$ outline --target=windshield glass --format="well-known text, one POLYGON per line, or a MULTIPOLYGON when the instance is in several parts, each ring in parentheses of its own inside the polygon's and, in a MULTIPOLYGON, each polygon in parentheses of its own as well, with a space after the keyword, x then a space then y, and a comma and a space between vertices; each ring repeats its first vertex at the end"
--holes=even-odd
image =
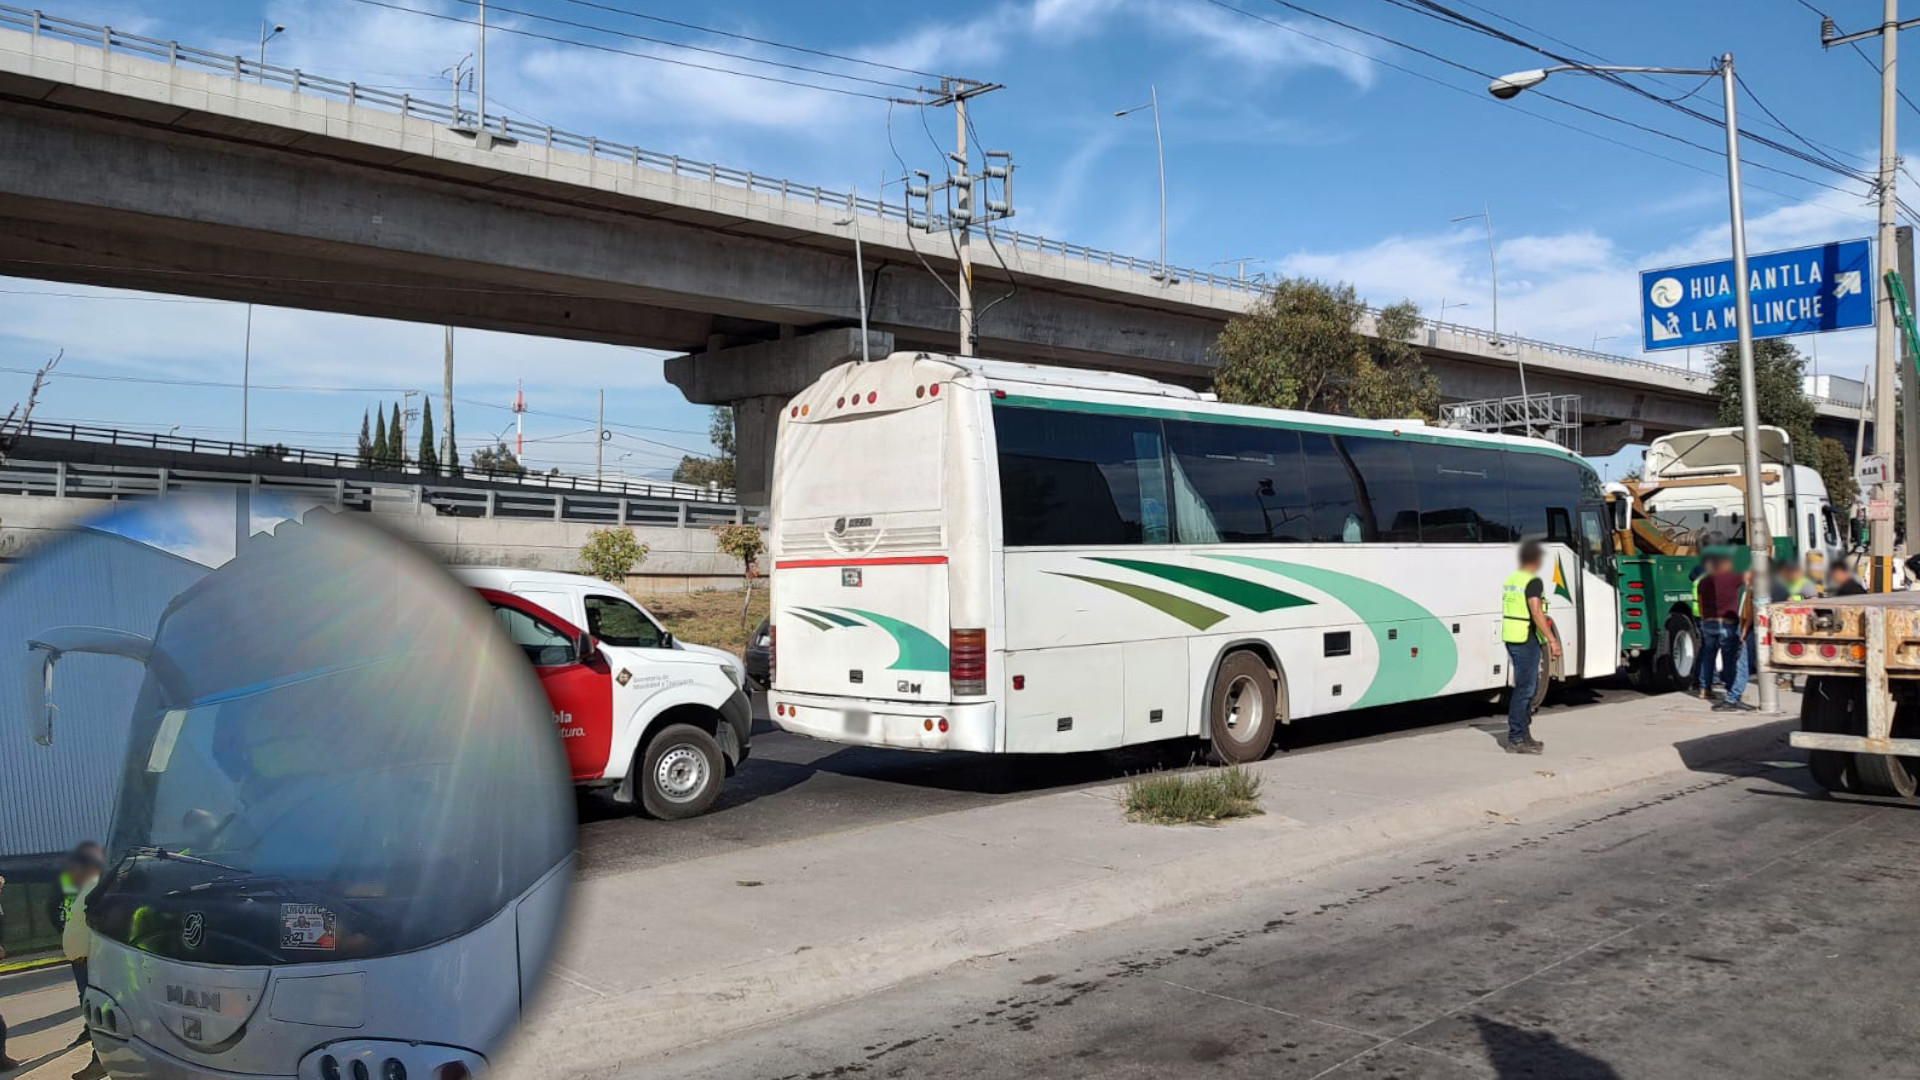
POLYGON ((411 950, 446 940, 510 911, 513 902, 567 859, 573 844, 565 767, 534 672, 476 597, 370 531, 307 527, 266 538, 177 598, 161 619, 128 734, 106 859, 110 868, 86 903, 87 925, 106 937, 173 959, 216 964, 272 964, 350 960, 411 950), (268 579, 326 583, 263 618, 257 604, 268 579))

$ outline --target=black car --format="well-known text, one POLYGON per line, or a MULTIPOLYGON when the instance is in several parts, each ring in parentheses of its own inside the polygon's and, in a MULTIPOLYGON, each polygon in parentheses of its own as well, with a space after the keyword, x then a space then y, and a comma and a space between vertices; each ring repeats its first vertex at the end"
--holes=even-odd
POLYGON ((771 666, 771 642, 769 621, 762 619, 745 646, 744 659, 747 676, 751 682, 764 690, 770 688, 771 666))

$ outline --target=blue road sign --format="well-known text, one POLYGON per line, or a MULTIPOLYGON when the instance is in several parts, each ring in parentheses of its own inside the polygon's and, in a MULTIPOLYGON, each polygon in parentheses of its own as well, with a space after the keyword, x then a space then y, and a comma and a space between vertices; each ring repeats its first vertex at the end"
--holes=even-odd
MULTIPOLYGON (((1749 256, 1748 265, 1754 339, 1869 327, 1874 323, 1875 279, 1870 240, 1862 239, 1749 256)), ((1641 272, 1642 328, 1646 351, 1730 342, 1737 339, 1735 295, 1731 259, 1641 272)))

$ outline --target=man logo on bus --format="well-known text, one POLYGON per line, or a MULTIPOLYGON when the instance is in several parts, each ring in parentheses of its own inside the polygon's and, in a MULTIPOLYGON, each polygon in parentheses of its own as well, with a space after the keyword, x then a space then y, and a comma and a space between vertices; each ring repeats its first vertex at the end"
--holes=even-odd
POLYGON ((182 944, 189 949, 197 949, 201 944, 204 938, 204 914, 198 911, 187 914, 181 933, 182 944))

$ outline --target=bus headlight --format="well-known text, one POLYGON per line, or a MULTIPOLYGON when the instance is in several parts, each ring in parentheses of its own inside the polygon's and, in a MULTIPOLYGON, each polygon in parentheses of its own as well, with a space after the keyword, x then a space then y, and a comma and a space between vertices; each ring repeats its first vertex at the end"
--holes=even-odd
POLYGON ((457 1047, 386 1040, 346 1040, 325 1045, 308 1053, 298 1066, 298 1076, 303 1080, 460 1080, 481 1075, 486 1070, 486 1060, 479 1054, 457 1047))

